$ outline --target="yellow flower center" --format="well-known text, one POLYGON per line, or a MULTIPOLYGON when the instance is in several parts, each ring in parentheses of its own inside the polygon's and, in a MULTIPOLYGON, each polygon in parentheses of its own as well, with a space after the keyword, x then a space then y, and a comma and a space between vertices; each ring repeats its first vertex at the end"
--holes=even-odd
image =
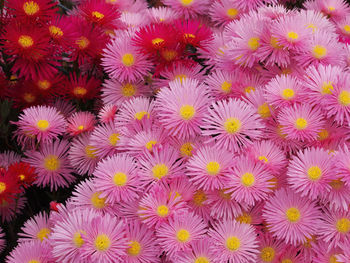
POLYGON ((104 14, 101 13, 97 11, 94 11, 90 14, 92 14, 92 17, 98 20, 100 20, 104 18, 104 14))
POLYGON ((106 235, 105 234, 101 234, 97 236, 94 243, 95 243, 95 248, 100 251, 104 251, 108 250, 111 244, 111 242, 110 238, 106 235))
POLYGON ((96 148, 90 145, 87 145, 85 148, 85 153, 87 157, 92 158, 96 158, 96 148))
POLYGON ((78 86, 76 87, 75 87, 73 91, 74 95, 78 96, 82 96, 86 95, 87 91, 87 89, 83 87, 78 86))
POLYGON ((190 33, 185 33, 183 36, 185 40, 191 40, 195 39, 196 36, 190 33))
POLYGON ((247 86, 245 89, 245 92, 249 94, 250 93, 255 91, 256 90, 255 87, 251 86, 247 86))
POLYGON ((188 143, 185 143, 181 146, 180 151, 183 156, 192 156, 192 152, 193 148, 192 144, 190 142, 186 142, 188 143))
POLYGON ((194 263, 210 263, 209 259, 205 257, 200 257, 196 258, 196 259, 194 263))
POLYGON ((51 171, 57 171, 60 167, 60 162, 57 156, 53 155, 50 155, 45 158, 44 159, 44 166, 46 170, 51 171))
POLYGON ((136 118, 134 119, 141 120, 142 120, 144 116, 147 116, 148 119, 150 116, 151 115, 147 112, 145 111, 141 111, 136 113, 135 113, 134 117, 136 118))
POLYGON ((180 80, 181 84, 183 81, 183 80, 187 79, 187 76, 184 74, 179 74, 175 76, 174 80, 180 80))
POLYGON ((183 6, 187 6, 191 5, 194 0, 180 0, 180 2, 181 2, 183 6))
POLYGON ((267 103, 265 101, 265 103, 259 106, 258 109, 258 114, 263 118, 267 118, 271 116, 271 112, 269 107, 267 103))
POLYGON ((63 36, 63 31, 59 27, 51 25, 50 27, 49 25, 49 31, 52 37, 57 38, 59 38, 63 36))
POLYGON ((332 94, 332 92, 334 89, 334 88, 331 81, 327 82, 324 82, 322 86, 322 90, 321 92, 323 95, 328 94, 332 94))
POLYGON ((228 118, 224 124, 224 127, 227 132, 231 134, 233 134, 239 131, 242 125, 241 121, 239 119, 235 118, 228 118))
POLYGON ((350 33, 350 25, 345 25, 343 28, 346 33, 350 33))
POLYGON ((230 193, 226 193, 227 189, 220 189, 218 192, 220 197, 223 197, 221 198, 229 200, 231 199, 231 195, 230 193))
POLYGON ((40 263, 40 261, 36 260, 29 260, 28 263, 40 263))
POLYGON ((293 31, 289 31, 291 32, 288 32, 287 36, 289 39, 290 40, 293 42, 293 41, 298 39, 299 37, 297 33, 293 31))
POLYGON ((261 254, 260 254, 262 261, 267 262, 272 262, 275 257, 275 249, 271 247, 266 247, 261 250, 261 254))
POLYGON ((345 90, 341 92, 340 93, 338 97, 338 102, 343 106, 349 106, 350 104, 350 92, 345 90))
MULTIPOLYGON (((24 181, 26 178, 27 177, 23 174, 20 174, 19 177, 21 181, 24 181)), ((1 189, 1 185, 0 186, 0 194, 2 192, 1 189)), ((0 183, 1 184, 1 182, 0 183)))
POLYGON ((294 98, 295 94, 294 90, 289 88, 287 88, 283 90, 282 93, 282 97, 287 100, 294 98))
POLYGON ((6 189, 7 188, 5 183, 4 182, 0 182, 0 194, 2 194, 6 189))
POLYGON ((334 12, 335 8, 336 7, 330 6, 326 9, 328 9, 328 11, 332 12, 333 10, 334 12))
POLYGON ((331 255, 329 259, 329 263, 341 263, 337 260, 336 255, 335 253, 335 255, 331 255))
POLYGON ((116 186, 125 186, 127 182, 128 178, 126 174, 121 172, 117 172, 119 173, 115 173, 113 177, 113 181, 116 186))
POLYGON ((127 83, 123 85, 121 89, 122 95, 125 97, 131 97, 135 95, 136 91, 136 90, 135 86, 129 83, 127 83))
POLYGON ((91 198, 91 202, 93 206, 97 209, 101 209, 105 207, 106 206, 105 202, 106 198, 99 198, 99 197, 101 193, 99 192, 97 192, 93 194, 91 198))
POLYGON ((188 241, 190 239, 190 235, 189 231, 188 231, 184 229, 181 229, 177 231, 176 236, 178 241, 183 243, 188 241))
POLYGON ((24 98, 25 101, 29 103, 30 103, 34 102, 36 98, 33 94, 29 93, 25 93, 23 98, 24 98))
POLYGON ((251 187, 255 182, 255 178, 253 174, 248 172, 244 174, 243 174, 241 178, 241 182, 244 186, 249 187, 251 187))
POLYGON ((228 8, 226 13, 228 17, 230 17, 232 19, 236 17, 238 13, 238 10, 234 8, 228 8))
POLYGON ((164 43, 164 39, 160 38, 156 38, 152 40, 152 44, 155 46, 162 45, 160 44, 164 43))
POLYGON ((119 135, 118 133, 113 133, 109 136, 108 140, 110 144, 110 145, 115 146, 116 146, 117 142, 120 140, 119 135))
POLYGON ((157 179, 161 179, 162 178, 168 174, 168 167, 164 164, 159 164, 155 165, 152 169, 153 177, 157 179))
POLYGON ((229 250, 234 251, 238 250, 240 246, 240 239, 235 236, 233 236, 226 239, 226 246, 229 250))
POLYGON ((196 112, 195 108, 193 106, 189 105, 183 105, 180 109, 180 116, 181 116, 183 120, 191 120, 194 116, 196 112))
POLYGON ((84 126, 82 125, 80 125, 76 128, 81 131, 84 130, 84 126))
POLYGON ((153 147, 153 146, 157 144, 157 141, 153 140, 150 140, 150 141, 146 143, 145 147, 150 151, 152 151, 153 147))
POLYGON ((252 218, 249 214, 244 212, 243 214, 235 218, 236 220, 237 221, 241 223, 250 224, 251 224, 252 220, 252 218))
POLYGON ((130 247, 127 249, 127 253, 132 256, 138 256, 140 254, 141 250, 141 244, 137 241, 131 241, 130 247))
POLYGON ((221 88, 224 93, 228 93, 230 92, 232 87, 232 83, 230 82, 224 81, 221 86, 221 88))
POLYGON ((322 141, 323 140, 327 139, 329 137, 329 133, 326 129, 322 129, 318 134, 318 140, 322 141))
POLYGON ((322 174, 322 170, 317 166, 313 166, 309 168, 307 172, 308 178, 313 181, 315 181, 319 180, 322 174))
POLYGON ((165 205, 161 205, 157 207, 157 212, 158 216, 162 217, 166 217, 168 215, 169 211, 168 207, 165 205))
POLYGON ((338 231, 339 232, 343 234, 345 234, 349 232, 350 230, 350 220, 347 218, 343 218, 339 219, 336 223, 336 227, 338 231))
POLYGON ((75 43, 78 45, 79 49, 81 49, 82 50, 87 48, 90 44, 89 38, 88 40, 85 36, 82 36, 78 39, 77 39, 75 43))
POLYGON ((286 212, 286 217, 289 221, 290 222, 294 223, 299 221, 301 216, 300 211, 300 210, 294 207, 289 208, 286 212))
POLYGON ((281 263, 292 263, 294 262, 290 259, 284 259, 284 261, 283 259, 281 263))
POLYGON ((122 62, 126 67, 130 67, 130 66, 134 65, 134 57, 131 53, 127 53, 123 55, 122 58, 122 62))
POLYGON ((175 50, 171 50, 168 49, 164 50, 163 50, 161 54, 162 54, 163 58, 168 61, 170 61, 174 59, 177 55, 177 52, 175 50))
POLYGON ((273 48, 278 49, 280 49, 284 47, 278 43, 278 39, 275 37, 271 37, 270 40, 270 44, 273 48))
POLYGON ((81 236, 81 232, 84 232, 82 231, 76 231, 78 232, 74 233, 73 238, 73 242, 76 247, 79 248, 84 244, 84 241, 81 236))
POLYGON ((259 40, 260 42, 260 38, 256 37, 253 37, 248 40, 248 45, 250 49, 254 51, 257 50, 260 45, 259 40))
POLYGON ((51 87, 51 83, 47 80, 39 80, 37 83, 38 87, 43 90, 47 90, 51 87))
POLYGON ((327 49, 323 46, 319 45, 315 45, 313 48, 312 52, 313 56, 317 59, 321 59, 325 57, 327 54, 327 49))
POLYGON ((265 156, 259 156, 258 159, 265 162, 266 163, 268 163, 268 158, 265 156))
POLYGON ((220 165, 218 162, 214 161, 211 161, 207 164, 206 169, 208 174, 211 175, 217 175, 220 171, 220 165))
POLYGON ((50 124, 47 120, 39 120, 37 123, 37 128, 42 131, 45 131, 49 128, 50 124))
POLYGON ((37 238, 41 241, 42 241, 49 236, 50 232, 51 233, 50 229, 46 228, 42 228, 37 234, 37 238))
POLYGON ((33 41, 32 37, 31 37, 27 35, 21 35, 18 40, 19 45, 20 45, 24 48, 28 48, 33 46, 34 45, 34 41, 33 41))
POLYGON ((296 123, 295 121, 295 126, 298 130, 302 130, 306 128, 308 125, 308 123, 306 119, 302 118, 297 118, 296 123))
POLYGON ((193 200, 196 205, 198 206, 202 206, 204 201, 208 200, 207 199, 207 197, 203 190, 197 190, 193 196, 193 200))
POLYGON ((26 14, 30 16, 34 15, 40 11, 40 8, 38 4, 34 1, 25 1, 23 5, 23 9, 26 14))
POLYGON ((342 188, 343 188, 344 184, 343 180, 342 182, 341 179, 335 179, 333 180, 329 183, 332 188, 336 190, 338 190, 342 188))

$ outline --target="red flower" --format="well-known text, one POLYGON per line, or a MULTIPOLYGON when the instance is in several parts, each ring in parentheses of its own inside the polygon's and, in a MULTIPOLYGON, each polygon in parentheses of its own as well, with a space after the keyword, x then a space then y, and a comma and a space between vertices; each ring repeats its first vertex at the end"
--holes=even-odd
POLYGON ((69 80, 67 80, 64 86, 61 90, 60 94, 64 96, 69 98, 86 100, 87 99, 91 99, 96 97, 100 89, 101 81, 93 77, 88 77, 87 75, 83 76, 76 77, 75 75, 71 75, 69 80))
POLYGON ((21 80, 17 80, 13 87, 11 87, 8 91, 8 95, 14 102, 14 107, 23 109, 32 106, 37 105, 42 103, 42 101, 40 95, 38 91, 31 81, 27 81, 22 79, 21 80))
POLYGON ((59 16, 55 16, 49 23, 47 27, 48 33, 50 37, 52 42, 56 45, 61 46, 64 51, 66 51, 72 49, 72 46, 74 41, 77 37, 77 32, 74 32, 72 25, 72 19, 69 17, 59 16))
POLYGON ((51 97, 60 92, 58 91, 61 87, 62 86, 62 82, 64 79, 63 75, 57 75, 54 77, 49 79, 41 78, 33 80, 33 84, 38 93, 42 99, 46 99, 51 97))
POLYGON ((21 192, 19 185, 15 177, 12 177, 10 173, 6 172, 5 174, 0 175, 0 203, 7 202, 11 201, 11 199, 15 198, 15 195, 21 192))
POLYGON ((44 22, 49 21, 54 14, 58 11, 57 5, 56 5, 55 1, 47 0, 11 0, 7 2, 8 12, 13 15, 21 21, 24 22, 44 22))
POLYGON ((23 162, 18 162, 20 163, 15 163, 11 165, 8 169, 8 173, 10 174, 11 178, 17 178, 18 183, 24 187, 28 187, 32 185, 32 184, 36 178, 35 169, 32 167, 27 163, 23 162))

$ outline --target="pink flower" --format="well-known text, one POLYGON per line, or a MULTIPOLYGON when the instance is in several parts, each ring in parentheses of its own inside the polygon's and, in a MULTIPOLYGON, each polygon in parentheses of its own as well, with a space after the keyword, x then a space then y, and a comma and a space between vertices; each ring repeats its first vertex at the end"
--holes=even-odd
POLYGON ((71 136, 75 136, 80 134, 86 132, 92 131, 95 127, 93 126, 96 124, 96 120, 94 115, 92 113, 88 112, 77 112, 73 114, 72 114, 67 121, 68 123, 67 131, 71 136))
POLYGON ((41 263, 49 263, 53 261, 54 261, 51 250, 53 250, 48 242, 32 241, 27 241, 29 242, 24 242, 19 244, 15 249, 11 251, 10 255, 6 257, 6 262, 10 263, 27 262, 33 262, 38 261, 41 263))
POLYGON ((49 238, 51 234, 52 229, 52 222, 50 222, 47 214, 45 213, 40 213, 29 219, 24 223, 24 226, 20 230, 24 233, 19 233, 20 238, 19 238, 18 242, 20 243, 24 243, 32 240, 34 241, 38 241, 43 242, 49 238))
POLYGON ((199 15, 201 15, 206 14, 209 6, 209 1, 207 0, 191 0, 193 1, 187 0, 165 0, 164 3, 166 6, 170 6, 176 13, 179 13, 179 15, 184 16, 185 19, 191 18, 195 18, 199 15))

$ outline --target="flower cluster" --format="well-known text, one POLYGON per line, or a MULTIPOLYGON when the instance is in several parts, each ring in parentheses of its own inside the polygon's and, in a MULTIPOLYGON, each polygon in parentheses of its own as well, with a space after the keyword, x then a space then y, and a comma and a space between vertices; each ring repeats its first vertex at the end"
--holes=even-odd
MULTIPOLYGON (((13 132, 8 136, 18 147, 0 154, 0 220, 9 225, 31 201, 26 194, 28 188, 68 194, 61 202, 51 199, 50 209, 36 213, 26 220, 18 235, 17 245, 6 258, 6 262, 49 263, 53 262, 110 263, 115 262, 138 263, 254 263, 350 262, 350 6, 342 0, 307 0, 300 9, 286 9, 295 1, 255 0, 162 0, 152 6, 144 0, 85 0, 63 1, 37 0, 10 0, 0 12, 0 66, 0 98, 12 99, 19 114, 10 122, 13 132)), ((0 228, 0 252, 5 246, 6 228, 0 228)))

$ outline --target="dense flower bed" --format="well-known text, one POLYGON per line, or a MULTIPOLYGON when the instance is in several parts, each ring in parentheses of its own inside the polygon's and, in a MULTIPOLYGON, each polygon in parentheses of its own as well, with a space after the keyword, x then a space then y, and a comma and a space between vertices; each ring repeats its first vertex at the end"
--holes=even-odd
POLYGON ((0 0, 0 222, 0 251, 4 262, 46 263, 57 262, 101 263, 114 262, 139 263, 228 263, 251 262, 294 263, 350 262, 350 72, 350 5, 342 0, 279 1, 275 0, 80 0, 0 0))

